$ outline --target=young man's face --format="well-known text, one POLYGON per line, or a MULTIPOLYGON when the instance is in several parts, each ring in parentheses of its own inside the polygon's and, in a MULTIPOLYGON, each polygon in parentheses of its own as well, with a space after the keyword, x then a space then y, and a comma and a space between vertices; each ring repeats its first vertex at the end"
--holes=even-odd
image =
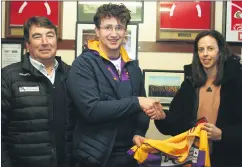
POLYGON ((126 26, 124 25, 118 20, 114 17, 110 17, 110 18, 107 17, 101 20, 100 28, 96 28, 96 33, 99 38, 100 48, 106 51, 112 51, 119 50, 123 42, 125 36, 126 30, 126 26))
POLYGON ((52 59, 55 57, 57 48, 57 39, 56 34, 54 30, 49 28, 41 27, 34 25, 32 25, 29 31, 29 43, 27 43, 27 47, 32 58, 40 62, 43 61, 47 60, 52 59))

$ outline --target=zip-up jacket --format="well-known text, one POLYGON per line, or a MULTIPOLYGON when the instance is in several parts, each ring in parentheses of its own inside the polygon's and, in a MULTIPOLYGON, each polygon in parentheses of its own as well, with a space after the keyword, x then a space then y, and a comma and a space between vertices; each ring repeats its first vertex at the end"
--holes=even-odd
MULTIPOLYGON (((86 49, 82 54, 82 55, 76 58, 69 73, 67 81, 68 91, 74 103, 74 112, 76 115, 76 121, 77 121, 74 132, 73 144, 73 152, 82 164, 101 166, 106 166, 114 145, 118 130, 123 123, 132 117, 134 121, 128 123, 133 125, 127 131, 135 135, 145 136, 149 123, 149 117, 144 114, 140 107, 137 96, 145 96, 145 92, 143 79, 141 71, 135 61, 128 62, 125 66, 127 69, 132 87, 132 96, 123 98, 120 97, 117 84, 104 63, 101 56, 95 54, 88 49, 86 49), (132 128, 134 131, 130 132, 132 128)), ((132 144, 132 137, 130 141, 132 144)))
POLYGON ((2 167, 55 167, 65 163, 67 160, 66 156, 71 154, 65 154, 65 150, 67 150, 65 142, 65 130, 67 119, 66 117, 67 107, 65 103, 66 95, 66 89, 65 80, 70 67, 62 61, 60 57, 55 57, 59 64, 59 65, 56 71, 55 82, 53 85, 49 80, 49 79, 32 66, 29 59, 29 54, 27 53, 21 62, 10 65, 2 69, 1 91, 2 93, 2 110, 1 114, 2 122, 2 167), (60 99, 62 104, 57 103, 60 99), (63 97, 54 97, 60 95, 63 97))

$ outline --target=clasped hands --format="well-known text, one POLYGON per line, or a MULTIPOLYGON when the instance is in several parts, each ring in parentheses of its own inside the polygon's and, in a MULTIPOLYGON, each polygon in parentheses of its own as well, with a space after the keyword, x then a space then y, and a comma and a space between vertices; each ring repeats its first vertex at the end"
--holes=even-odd
POLYGON ((166 115, 162 108, 162 106, 158 100, 156 100, 144 97, 138 97, 139 103, 142 109, 146 114, 147 115, 151 118, 150 119, 154 120, 158 120, 165 119, 166 115))

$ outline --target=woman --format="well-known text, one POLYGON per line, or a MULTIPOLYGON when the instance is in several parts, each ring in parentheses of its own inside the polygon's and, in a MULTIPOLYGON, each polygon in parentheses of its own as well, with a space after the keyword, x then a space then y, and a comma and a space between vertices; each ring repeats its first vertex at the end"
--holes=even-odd
POLYGON ((192 64, 184 66, 185 75, 185 79, 173 100, 165 119, 155 121, 155 125, 161 133, 168 135, 176 135, 185 131, 192 127, 197 119, 204 117, 206 117, 208 121, 203 127, 208 133, 208 137, 210 145, 210 151, 212 167, 235 167, 242 166, 242 104, 242 68, 239 62, 239 58, 231 54, 228 48, 226 41, 220 33, 214 30, 200 32, 195 40, 194 51, 192 64))

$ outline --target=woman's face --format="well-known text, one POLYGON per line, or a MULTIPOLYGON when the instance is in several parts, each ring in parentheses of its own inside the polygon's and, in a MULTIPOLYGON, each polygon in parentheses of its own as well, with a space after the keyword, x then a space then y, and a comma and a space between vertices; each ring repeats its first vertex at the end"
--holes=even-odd
POLYGON ((217 68, 217 63, 219 56, 219 48, 216 39, 208 35, 206 36, 205 36, 198 41, 198 53, 200 61, 203 67, 206 72, 213 71, 215 72, 217 68))

